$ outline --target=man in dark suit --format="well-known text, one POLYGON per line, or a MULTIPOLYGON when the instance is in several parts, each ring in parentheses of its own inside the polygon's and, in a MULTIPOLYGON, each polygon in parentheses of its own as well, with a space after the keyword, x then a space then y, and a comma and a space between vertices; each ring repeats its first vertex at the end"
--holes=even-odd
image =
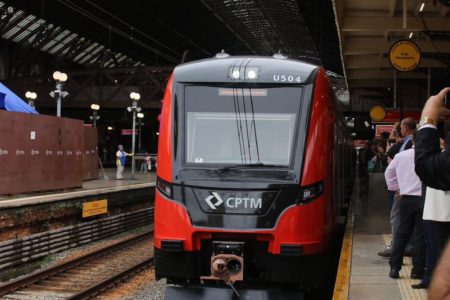
MULTIPOLYGON (((442 117, 450 115, 450 110, 446 108, 444 100, 448 94, 448 101, 450 101, 450 86, 442 90, 436 95, 429 98, 425 105, 423 110, 419 129, 417 133, 415 151, 415 169, 416 173, 424 184, 430 187, 446 191, 450 191, 450 132, 447 136, 447 144, 445 150, 441 152, 439 137, 437 129, 437 122, 442 117)), ((429 294, 429 299, 448 299, 450 296, 450 243, 442 256, 438 265, 434 273, 429 294)))
MULTIPOLYGON (((415 152, 415 170, 420 179, 425 185, 436 189, 445 190, 450 190, 450 133, 447 137, 447 147, 442 153, 440 149, 439 135, 437 129, 437 122, 442 117, 450 114, 450 110, 445 107, 444 102, 445 95, 450 92, 450 87, 440 90, 440 93, 429 98, 422 112, 422 116, 419 129, 417 133, 415 152)), ((448 95, 448 101, 450 101, 450 95, 448 95)))

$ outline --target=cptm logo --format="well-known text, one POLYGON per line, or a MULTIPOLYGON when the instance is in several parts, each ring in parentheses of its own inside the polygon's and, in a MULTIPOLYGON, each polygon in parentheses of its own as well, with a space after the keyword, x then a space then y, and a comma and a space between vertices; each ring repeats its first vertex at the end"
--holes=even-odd
POLYGON ((212 195, 208 196, 205 200, 208 205, 211 209, 216 210, 216 208, 224 202, 220 196, 217 192, 212 192, 212 195), (216 203, 214 203, 213 204, 212 199, 216 198, 216 203))
POLYGON ((242 197, 229 197, 224 201, 221 197, 217 192, 210 192, 213 194, 204 199, 205 201, 212 210, 216 210, 221 204, 224 204, 226 208, 233 209, 262 209, 262 198, 242 197), (213 203, 214 198, 217 200, 213 203))

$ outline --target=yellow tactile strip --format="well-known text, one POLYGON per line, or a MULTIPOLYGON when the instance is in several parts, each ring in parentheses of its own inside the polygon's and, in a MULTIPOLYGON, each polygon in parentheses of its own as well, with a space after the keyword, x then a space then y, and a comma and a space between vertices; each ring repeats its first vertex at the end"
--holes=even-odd
MULTIPOLYGON (((415 289, 411 288, 411 284, 416 284, 420 282, 420 280, 416 280, 410 279, 410 277, 412 266, 412 259, 409 257, 405 257, 403 261, 403 265, 400 273, 400 277, 397 281, 402 295, 402 299, 406 300, 415 299, 415 300, 424 299, 424 300, 428 298, 428 294, 426 289, 415 289)), ((390 245, 391 239, 391 234, 384 234, 383 237, 385 241, 386 245, 390 245)))
POLYGON ((342 245, 341 249, 341 253, 339 261, 338 271, 336 277, 334 290, 333 295, 333 300, 344 300, 348 299, 349 288, 350 278, 351 262, 352 258, 353 236, 353 230, 354 220, 353 209, 349 208, 348 217, 346 228, 342 245))

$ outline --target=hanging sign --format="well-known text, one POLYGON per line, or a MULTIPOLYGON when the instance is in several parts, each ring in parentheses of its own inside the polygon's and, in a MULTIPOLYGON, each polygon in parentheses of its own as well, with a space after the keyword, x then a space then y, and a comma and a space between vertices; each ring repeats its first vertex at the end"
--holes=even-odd
POLYGON ((421 52, 418 46, 413 42, 409 40, 402 40, 398 41, 391 46, 389 53, 389 61, 394 68, 400 71, 405 72, 414 70, 420 63, 421 57, 421 52))
POLYGON ((385 118, 386 114, 386 113, 385 109, 381 106, 375 106, 371 108, 370 112, 370 116, 372 120, 373 121, 377 122, 381 121, 385 118))
MULTIPOLYGON (((121 134, 122 136, 129 135, 133 135, 133 129, 123 129, 121 130, 121 134)), ((135 129, 134 132, 135 135, 138 135, 139 133, 139 129, 135 129)))

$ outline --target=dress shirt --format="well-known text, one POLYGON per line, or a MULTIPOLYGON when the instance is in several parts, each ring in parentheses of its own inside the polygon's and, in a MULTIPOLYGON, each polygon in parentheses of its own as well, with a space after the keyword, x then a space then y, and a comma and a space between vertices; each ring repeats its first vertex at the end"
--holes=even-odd
POLYGON ((409 144, 412 139, 412 134, 409 135, 405 137, 399 150, 399 152, 402 152, 407 149, 409 149, 405 147, 409 144))
POLYGON ((426 128, 430 128, 437 129, 437 126, 430 124, 426 124, 421 126, 420 126, 418 130, 420 130, 426 128))
POLYGON ((392 161, 388 166, 385 172, 385 177, 388 188, 388 190, 395 191, 400 191, 400 195, 421 196, 421 182, 419 178, 416 174, 414 168, 414 148, 403 151, 397 154, 392 161))

